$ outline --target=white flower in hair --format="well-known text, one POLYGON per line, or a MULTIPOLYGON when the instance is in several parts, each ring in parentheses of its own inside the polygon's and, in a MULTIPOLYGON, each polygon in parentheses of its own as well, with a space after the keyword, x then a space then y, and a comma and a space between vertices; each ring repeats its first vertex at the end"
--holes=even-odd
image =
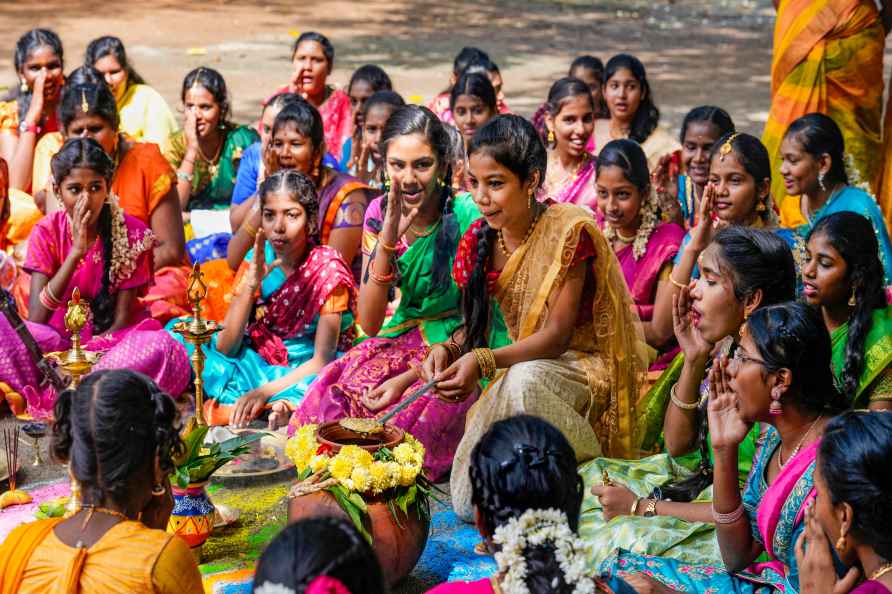
POLYGON ((496 528, 492 541, 500 547, 495 556, 501 577, 500 584, 505 594, 529 594, 526 579, 528 572, 524 555, 526 549, 550 544, 554 549, 554 553, 567 585, 575 585, 573 594, 592 594, 595 590, 594 583, 585 573, 585 555, 586 547, 580 538, 570 530, 566 514, 555 509, 537 510, 526 510, 519 518, 514 518, 496 528))
POLYGON ((296 594, 295 590, 291 589, 284 585, 266 581, 260 586, 254 589, 254 594, 296 594))

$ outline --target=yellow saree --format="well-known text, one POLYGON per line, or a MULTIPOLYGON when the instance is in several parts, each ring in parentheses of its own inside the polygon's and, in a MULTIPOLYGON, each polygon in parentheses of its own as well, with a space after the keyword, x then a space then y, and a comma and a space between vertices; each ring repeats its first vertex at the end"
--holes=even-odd
POLYGON ((586 209, 570 204, 553 204, 541 216, 529 240, 512 254, 499 276, 494 295, 506 323, 512 342, 525 339, 543 327, 548 319, 549 305, 561 289, 583 235, 589 236, 595 252, 590 271, 593 282, 590 293, 583 295, 583 304, 591 303, 591 316, 580 315, 567 352, 555 359, 528 361, 499 372, 469 412, 465 432, 456 452, 451 480, 453 504, 458 515, 469 518, 471 513, 469 473, 470 454, 474 446, 494 422, 518 414, 531 414, 542 417, 560 429, 571 443, 580 462, 603 454, 636 459, 640 453, 635 421, 639 384, 643 380, 646 364, 641 349, 643 343, 638 322, 616 256, 586 209))
MULTIPOLYGON (((885 39, 885 33, 873 0, 780 0, 775 28, 772 68, 772 104, 762 139, 772 159, 772 171, 778 172, 781 161, 780 147, 785 131, 794 120, 809 113, 818 112, 829 115, 842 129, 847 151, 859 176, 875 190, 882 163, 877 157, 881 149, 881 124, 883 85, 882 63, 885 39)), ((805 223, 798 207, 798 197, 787 197, 781 176, 775 175, 772 184, 772 194, 780 208, 782 226, 794 227, 805 223), (797 208, 791 208, 786 202, 795 202, 797 208)))

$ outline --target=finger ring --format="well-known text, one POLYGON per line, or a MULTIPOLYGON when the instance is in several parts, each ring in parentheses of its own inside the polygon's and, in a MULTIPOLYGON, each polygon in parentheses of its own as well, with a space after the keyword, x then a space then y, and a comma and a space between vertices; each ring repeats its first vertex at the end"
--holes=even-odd
POLYGON ((603 485, 608 486, 614 486, 614 484, 612 480, 609 476, 608 472, 606 469, 602 470, 602 481, 603 485))

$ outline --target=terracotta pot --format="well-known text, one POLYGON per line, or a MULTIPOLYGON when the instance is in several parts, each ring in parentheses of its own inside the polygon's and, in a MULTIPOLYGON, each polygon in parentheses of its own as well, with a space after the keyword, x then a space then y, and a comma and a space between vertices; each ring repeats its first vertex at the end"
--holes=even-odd
POLYGON ((336 454, 343 445, 356 445, 372 453, 384 447, 392 449, 402 442, 404 435, 404 430, 389 424, 385 425, 382 433, 371 435, 360 434, 341 426, 338 421, 330 421, 320 425, 316 431, 316 438, 319 443, 331 447, 336 454))
POLYGON ((214 518, 214 506, 208 496, 206 489, 207 482, 191 484, 184 489, 172 484, 171 488, 174 498, 174 507, 167 526, 167 531, 177 535, 187 542, 193 550, 197 550, 206 542, 212 531, 214 518))
MULTIPOLYGON (((430 529, 429 521, 419 519, 416 506, 410 506, 408 516, 397 510, 399 526, 395 520, 385 500, 367 500, 369 513, 363 524, 372 536, 374 549, 381 565, 385 578, 392 587, 408 575, 415 567, 425 547, 430 529)), ((291 499, 289 503, 288 522, 292 523, 302 519, 324 516, 331 516, 349 519, 348 515, 339 505, 333 496, 325 490, 291 499)))

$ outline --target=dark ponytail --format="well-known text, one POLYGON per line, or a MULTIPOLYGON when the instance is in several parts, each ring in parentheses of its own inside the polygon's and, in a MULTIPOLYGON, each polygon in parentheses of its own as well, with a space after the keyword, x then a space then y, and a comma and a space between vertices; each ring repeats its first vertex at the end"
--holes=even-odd
MULTIPOLYGON (((496 422, 481 438, 471 453, 470 474, 473 504, 478 510, 483 530, 489 535, 493 535, 498 527, 513 519, 518 519, 529 510, 556 509, 566 515, 569 528, 575 533, 578 529, 583 490, 582 480, 577 471, 575 454, 565 436, 556 428, 540 418, 528 415, 520 415, 496 422)), ((528 546, 523 553, 527 567, 526 583, 532 594, 558 593, 562 594, 572 592, 574 588, 567 584, 552 545, 546 544, 539 546, 528 546)))
MULTIPOLYGON (((531 123, 522 117, 513 115, 499 115, 490 120, 476 132, 469 145, 468 158, 479 152, 485 153, 514 174, 524 184, 538 171, 540 185, 544 179, 547 159, 545 147, 538 133, 531 123)), ((495 244, 495 232, 482 219, 477 232, 478 247, 477 256, 467 284, 462 294, 462 310, 465 327, 464 351, 487 345, 491 303, 486 288, 486 274, 491 249, 495 244)))
POLYGON ((339 580, 351 594, 384 594, 386 590, 382 570, 374 552, 369 544, 348 520, 334 517, 317 517, 298 521, 285 527, 269 544, 258 561, 252 590, 256 592, 266 584, 276 584, 290 589, 297 594, 302 594, 316 578, 325 576, 339 580))
POLYGON ((108 500, 125 506, 133 495, 128 492, 135 476, 152 471, 156 453, 163 473, 170 473, 173 469, 173 459, 184 447, 178 432, 179 413, 173 400, 148 377, 126 369, 98 371, 87 375, 77 389, 63 391, 55 403, 53 431, 50 450, 56 460, 68 464, 73 477, 80 483, 85 503, 97 504, 108 500))
POLYGON ((887 561, 892 559, 892 508, 888 505, 892 494, 892 475, 889 471, 889 461, 892 457, 892 414, 885 412, 847 411, 831 420, 825 428, 818 455, 821 474, 829 491, 832 505, 847 503, 852 509, 852 519, 851 532, 859 544, 872 548, 875 554, 887 561))
MULTIPOLYGON (((848 408, 849 404, 835 388, 831 364, 831 344, 830 337, 820 313, 804 303, 789 302, 760 308, 750 315, 746 323, 746 329, 755 344, 764 363, 765 370, 770 373, 785 369, 789 369, 793 376, 792 385, 797 388, 795 405, 805 410, 818 414, 834 415, 848 408)), ((790 398, 787 394, 781 403, 786 404, 790 398)))
POLYGON ((841 378, 840 389, 851 404, 855 407, 861 377, 865 366, 865 343, 873 324, 873 311, 886 308, 887 302, 884 284, 884 270, 879 254, 879 245, 871 223, 867 218, 854 212, 845 211, 832 214, 819 220, 809 233, 808 240, 822 234, 845 261, 847 269, 846 280, 850 285, 856 304, 848 320, 849 327, 843 369, 836 372, 841 378))
MULTIPOLYGON (((114 163, 97 141, 86 138, 72 138, 67 141, 51 161, 51 167, 55 183, 58 187, 74 168, 86 168, 94 171, 105 178, 110 193, 111 183, 114 172, 114 163)), ((102 208, 97 223, 97 231, 103 246, 103 276, 100 290, 90 304, 93 315, 94 334, 104 333, 114 323, 116 297, 112 293, 110 273, 113 253, 112 218, 111 208, 107 202, 102 208)))

